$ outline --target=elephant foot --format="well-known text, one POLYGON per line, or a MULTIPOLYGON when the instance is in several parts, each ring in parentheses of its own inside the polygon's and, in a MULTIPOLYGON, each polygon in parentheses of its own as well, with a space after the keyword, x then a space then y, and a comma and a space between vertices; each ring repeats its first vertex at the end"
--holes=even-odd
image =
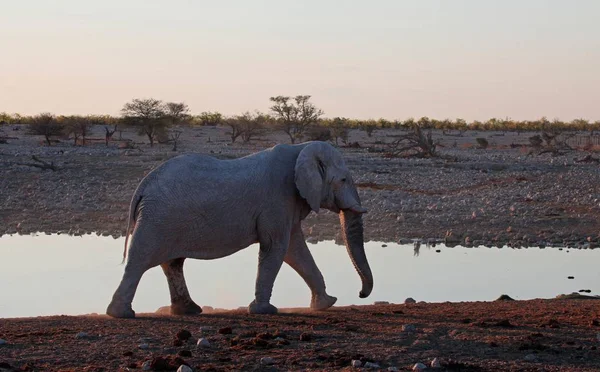
POLYGON ((248 309, 248 313, 251 314, 276 314, 278 313, 278 309, 274 306, 267 302, 268 303, 258 303, 254 301, 249 305, 248 309))
POLYGON ((331 307, 332 306, 336 303, 337 299, 336 297, 325 294, 326 295, 323 295, 313 296, 311 301, 310 308, 313 310, 324 310, 331 307))
POLYGON ((202 308, 191 300, 186 301, 181 301, 175 302, 171 304, 170 311, 171 315, 197 315, 202 313, 202 308))
POLYGON ((106 314, 112 317, 117 318, 135 318, 135 313, 130 305, 125 305, 117 303, 111 302, 106 311, 106 314))

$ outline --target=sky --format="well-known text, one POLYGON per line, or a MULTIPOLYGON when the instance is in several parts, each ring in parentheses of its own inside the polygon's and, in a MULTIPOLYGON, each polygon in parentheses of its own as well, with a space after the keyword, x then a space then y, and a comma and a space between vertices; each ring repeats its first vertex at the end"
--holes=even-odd
POLYGON ((555 1, 429 0, 318 1, 258 0, 202 1, 111 0, 95 1, 69 0, 0 0, 0 112, 28 114, 51 112, 58 114, 118 114, 125 103, 134 98, 154 98, 187 103, 193 113, 216 110, 228 116, 254 110, 268 111, 270 96, 306 94, 329 117, 405 119, 415 117, 485 120, 492 117, 528 120, 543 117, 571 120, 577 118, 600 121, 600 0, 555 1))

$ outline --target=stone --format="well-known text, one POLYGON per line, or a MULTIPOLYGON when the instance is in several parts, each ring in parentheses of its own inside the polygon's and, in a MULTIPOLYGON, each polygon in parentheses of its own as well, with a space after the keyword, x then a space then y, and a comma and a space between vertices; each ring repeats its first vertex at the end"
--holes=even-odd
POLYGON ((440 358, 434 358, 430 364, 431 368, 441 368, 441 363, 439 359, 440 358))
POLYGON ((308 333, 302 333, 300 336, 300 341, 302 341, 307 342, 312 340, 312 335, 308 333))
POLYGON ((375 300, 374 305, 388 305, 391 304, 387 301, 376 301, 375 300))
POLYGON ((387 370, 389 372, 399 372, 399 368, 394 366, 390 366, 392 367, 388 367, 387 370))
POLYGON ((351 366, 357 368, 363 367, 362 366, 362 362, 359 360, 352 360, 351 362, 351 366))
POLYGON ((533 354, 529 354, 524 357, 524 360, 529 362, 533 362, 537 361, 537 356, 533 354))
POLYGON ((412 370, 415 371, 421 371, 427 369, 427 366, 425 364, 421 363, 417 363, 413 366, 412 370))
POLYGON ((370 369, 379 369, 381 368, 379 364, 372 362, 366 362, 364 365, 365 368, 370 369))
POLYGON ((260 364, 263 365, 270 365, 274 364, 274 359, 270 357, 264 357, 260 359, 260 364))
POLYGON ((199 332, 202 333, 206 333, 214 331, 214 327, 210 326, 203 326, 199 328, 199 332))
POLYGON ((185 365, 181 365, 177 370, 177 372, 193 372, 193 371, 190 367, 185 365))
POLYGON ((406 325, 402 325, 402 332, 411 333, 416 331, 416 327, 414 325, 410 324, 404 324, 406 325))
POLYGON ((406 304, 413 304, 417 302, 412 298, 411 297, 407 298, 404 302, 406 304))
POLYGON ((152 361, 148 360, 147 360, 142 365, 142 370, 147 371, 149 371, 153 368, 151 367, 152 361))
POLYGON ((138 345, 138 348, 144 350, 149 349, 149 344, 145 343, 141 343, 143 344, 138 345))
POLYGON ((197 347, 200 348, 206 348, 210 347, 210 342, 205 338, 199 338, 197 342, 197 347))
POLYGON ((232 332, 232 328, 230 327, 222 327, 224 328, 220 328, 218 331, 219 334, 231 334, 232 332))
POLYGON ((504 294, 500 295, 495 301, 513 301, 515 300, 508 295, 504 294))
POLYGON ((187 341, 192 336, 190 331, 189 333, 189 331, 185 329, 181 329, 176 335, 176 338, 183 341, 187 341))
POLYGON ((7 343, 7 341, 3 339, 0 339, 0 346, 8 344, 7 343))
POLYGON ((179 356, 184 357, 192 357, 192 352, 190 350, 186 350, 184 349, 185 350, 180 350, 178 353, 179 356))
POLYGON ((85 332, 80 332, 78 333, 77 333, 75 337, 78 339, 81 339, 89 337, 87 336, 89 335, 85 332))

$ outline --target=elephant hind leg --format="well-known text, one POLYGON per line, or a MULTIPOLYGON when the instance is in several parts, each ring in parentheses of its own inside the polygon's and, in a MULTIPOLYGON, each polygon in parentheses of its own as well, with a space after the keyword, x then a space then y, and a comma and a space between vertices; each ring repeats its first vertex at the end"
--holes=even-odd
POLYGON ((176 315, 191 315, 203 313, 201 307, 194 302, 191 298, 186 284, 183 272, 183 265, 185 258, 178 258, 161 264, 164 273, 167 279, 171 300, 171 314, 176 315))

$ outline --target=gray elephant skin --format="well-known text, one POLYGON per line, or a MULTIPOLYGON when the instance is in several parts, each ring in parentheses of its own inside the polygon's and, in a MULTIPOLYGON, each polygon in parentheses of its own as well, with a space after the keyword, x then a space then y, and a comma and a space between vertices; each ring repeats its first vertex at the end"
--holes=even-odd
POLYGON ((141 181, 132 198, 123 257, 126 262, 123 277, 107 309, 107 315, 120 318, 136 317, 131 305, 141 277, 148 269, 160 265, 167 279, 171 300, 171 315, 198 314, 203 310, 191 298, 183 275, 183 266, 185 258, 216 259, 230 255, 255 243, 259 243, 258 270, 255 287, 255 298, 247 308, 250 314, 275 314, 278 309, 270 303, 274 282, 283 262, 291 266, 303 279, 311 290, 311 310, 323 310, 332 306, 337 299, 327 294, 324 279, 307 246, 301 227, 301 221, 312 211, 317 212, 322 208, 338 213, 347 251, 362 281, 361 298, 369 296, 373 287, 373 278, 364 250, 362 214, 367 211, 362 206, 350 173, 339 151, 328 143, 315 141, 294 145, 277 145, 271 148, 239 159, 221 160, 200 154, 186 154, 170 159, 151 172, 141 181), (126 246, 131 231, 129 251, 126 246))

